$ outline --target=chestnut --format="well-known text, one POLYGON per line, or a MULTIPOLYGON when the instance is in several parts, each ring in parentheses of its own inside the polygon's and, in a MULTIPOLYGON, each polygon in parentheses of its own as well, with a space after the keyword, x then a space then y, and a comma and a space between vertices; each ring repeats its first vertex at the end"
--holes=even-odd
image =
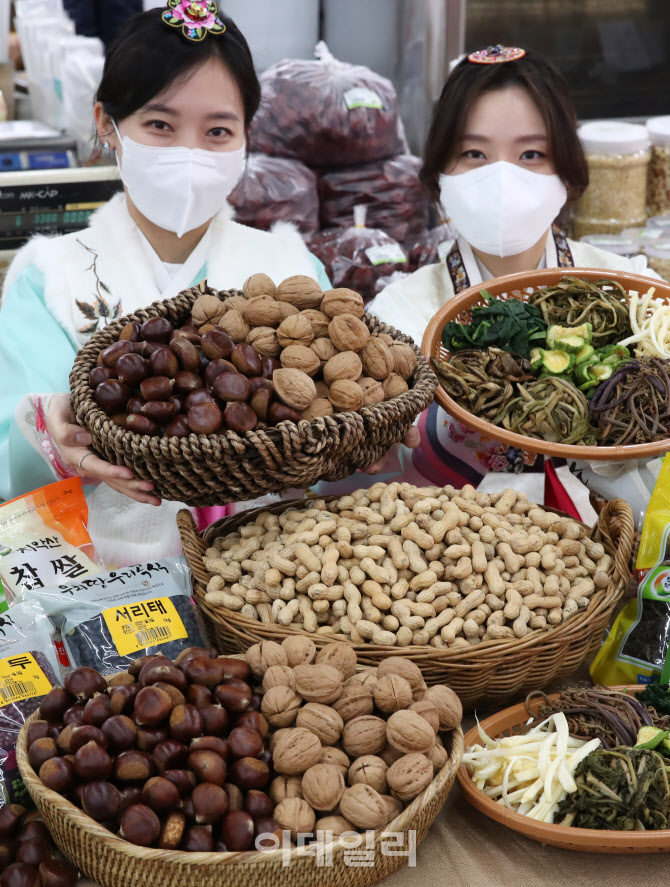
POLYGON ((52 758, 45 762, 41 767, 39 773, 39 778, 46 787, 59 793, 63 794, 71 790, 74 782, 75 775, 73 766, 66 758, 52 758))
POLYGON ((77 751, 90 741, 94 742, 104 749, 108 748, 108 739, 100 728, 90 725, 75 726, 71 725, 65 729, 63 736, 65 732, 71 730, 68 746, 65 750, 69 754, 76 755, 77 751))
POLYGON ((88 701, 84 709, 83 720, 85 724, 100 727, 111 715, 111 703, 110 699, 105 693, 101 693, 88 701))
POLYGON ((79 876, 77 868, 68 861, 64 859, 58 859, 52 858, 41 863, 39 867, 39 876, 41 887, 76 887, 79 876))
POLYGON ((0 840, 0 872, 13 863, 16 858, 16 852, 18 848, 18 843, 10 839, 0 840))
POLYGON ((213 848, 213 837, 210 827, 202 825, 194 825, 187 830, 182 842, 181 849, 190 852, 211 852, 213 848))
POLYGON ((247 727, 259 733, 263 738, 267 735, 269 728, 266 718, 259 711, 247 711, 237 717, 236 722, 236 727, 247 727))
POLYGON ((187 411, 193 407, 202 405, 203 404, 216 403, 216 399, 210 388, 198 388, 188 393, 184 400, 184 406, 187 411))
POLYGON ((252 395, 256 393, 257 391, 262 390, 272 391, 273 389, 271 381, 261 376, 251 377, 250 376, 249 380, 251 387, 252 395))
POLYGON ((214 394, 222 400, 228 402, 244 402, 248 400, 251 394, 251 387, 248 379, 244 375, 237 373, 222 373, 215 378, 212 387, 214 394))
POLYGON ((152 376, 142 381, 140 385, 140 392, 142 397, 147 401, 156 400, 169 400, 173 393, 174 387, 174 380, 166 376, 152 376))
POLYGON ((281 368, 281 364, 278 359, 270 357, 262 357, 261 362, 261 375, 265 378, 272 380, 274 371, 281 368))
POLYGON ((114 343, 103 350, 100 355, 102 364, 113 369, 117 362, 122 355, 130 353, 134 350, 132 345, 128 340, 123 340, 114 343))
POLYGON ((40 704, 40 717, 50 723, 63 722, 66 711, 75 703, 75 698, 62 687, 54 687, 45 695, 40 704))
POLYGON ((249 664, 243 659, 235 659, 227 657, 218 657, 217 660, 223 668, 223 680, 228 681, 232 679, 236 679, 247 682, 251 675, 251 670, 249 664))
POLYGON ((229 403, 224 412, 224 419, 227 429, 241 433, 252 430, 256 425, 258 420, 258 416, 250 406, 245 403, 229 403))
POLYGON ((117 782, 126 783, 143 783, 153 775, 154 767, 152 759, 147 752, 136 750, 129 750, 119 754, 114 763, 114 777, 117 782))
POLYGON ((113 715, 105 721, 102 728, 102 732, 108 743, 109 748, 112 753, 116 754, 134 747, 137 736, 137 726, 127 715, 113 715))
POLYGON ((26 732, 26 740, 29 748, 35 740, 42 738, 46 738, 48 734, 49 724, 46 720, 35 720, 28 725, 26 732))
POLYGON ((182 327, 174 330, 173 331, 170 338, 170 343, 180 338, 183 338, 195 345, 199 344, 201 340, 201 337, 196 327, 192 324, 187 324, 182 327))
POLYGON ((126 786, 121 791, 121 800, 118 813, 119 815, 128 807, 133 805, 142 803, 142 789, 138 786, 126 786))
POLYGON ((123 428, 128 428, 128 419, 129 415, 128 412, 123 412, 121 413, 117 413, 110 415, 110 419, 116 424, 121 426, 123 428))
POLYGON ((79 701, 87 701, 91 699, 98 693, 105 693, 107 689, 107 685, 104 679, 98 672, 91 668, 84 666, 76 668, 67 675, 64 682, 64 686, 67 691, 79 701))
POLYGON ((260 421, 267 421, 270 406, 273 401, 273 390, 271 389, 260 389, 253 394, 250 401, 250 406, 260 421))
POLYGON ((156 745, 152 753, 152 760, 158 773, 162 773, 168 769, 179 769, 185 765, 188 757, 188 748, 183 744, 173 739, 166 739, 156 745))
POLYGON ((165 425, 176 415, 176 405, 170 400, 156 400, 154 401, 147 401, 142 408, 142 415, 154 422, 160 425, 165 425))
POLYGON ((178 741, 186 744, 196 737, 201 736, 203 731, 203 720, 198 710, 190 704, 176 705, 170 717, 169 727, 170 735, 178 741))
POLYGON ((231 781, 239 786, 243 791, 253 789, 263 789, 268 783, 270 776, 270 769, 267 764, 255 758, 249 757, 244 757, 235 761, 231 767, 230 774, 231 781))
POLYGON ((184 438, 189 436, 191 432, 186 416, 178 415, 167 424, 165 431, 165 435, 169 437, 177 437, 184 438))
POLYGON ((229 798, 229 807, 230 811, 241 810, 243 809, 244 799, 244 795, 239 787, 231 783, 226 783, 224 786, 229 798))
POLYGON ((169 342, 173 329, 172 325, 166 318, 158 317, 153 317, 143 322, 139 331, 141 338, 148 342, 166 343, 169 342))
POLYGON ((169 735, 167 729, 163 728, 138 728, 136 744, 137 748, 142 751, 151 752, 161 742, 167 739, 169 735))
POLYGON ((115 370, 106 366, 95 366, 89 375, 89 383, 92 388, 96 388, 100 383, 109 379, 115 378, 115 370))
POLYGON ((181 804, 181 796, 176 786, 170 781, 160 776, 149 778, 142 791, 143 797, 143 802, 153 809, 156 813, 160 814, 170 812, 177 809, 181 804))
POLYGON ((190 428, 193 432, 205 434, 215 433, 220 429, 223 422, 223 415, 218 405, 212 402, 200 404, 192 407, 188 410, 187 421, 190 428))
POLYGON ((119 340, 127 340, 133 342, 139 341, 140 335, 140 327, 138 323, 134 322, 128 322, 123 327, 119 336, 119 340))
POLYGON ((205 750, 213 751, 227 762, 229 755, 229 749, 227 740, 217 736, 211 736, 207 735, 193 739, 189 747, 190 752, 205 750))
POLYGON ((140 688, 136 683, 132 684, 126 684, 116 687, 110 691, 110 709, 112 715, 128 714, 132 713, 135 699, 140 688))
POLYGON ((160 820, 154 811, 144 804, 138 804, 128 807, 122 814, 120 826, 120 835, 130 842, 142 846, 149 846, 158 840, 161 830, 160 820))
POLYGON ((108 781, 94 781, 85 784, 82 794, 82 806, 85 813, 100 823, 115 818, 118 814, 121 807, 122 797, 118 788, 108 781))
POLYGON ((276 424, 285 421, 299 422, 301 420, 301 416, 298 412, 283 404, 276 401, 270 404, 268 412, 268 419, 271 423, 276 424))
POLYGON ((215 359, 210 362, 206 368, 204 374, 204 382, 206 387, 211 387, 216 378, 223 373, 236 373, 238 372, 234 365, 227 360, 221 359, 215 359))
POLYGON ((179 362, 176 356, 171 349, 166 346, 158 349, 153 352, 150 357, 149 362, 152 376, 165 376, 172 379, 179 372, 179 362))
POLYGON ((135 685, 135 678, 126 672, 122 672, 107 679, 108 693, 115 687, 129 685, 135 685))
POLYGON ((138 386, 143 380, 149 376, 149 367, 146 360, 138 354, 132 353, 128 353, 122 355, 118 360, 115 367, 115 371, 119 380, 129 387, 134 388, 138 386))
POLYGON ((182 413, 184 410, 184 396, 180 394, 175 394, 170 398, 170 402, 174 404, 176 412, 176 414, 182 413))
POLYGON ((21 862, 15 862, 5 869, 0 878, 0 883, 1 887, 40 887, 40 881, 37 867, 21 862))
POLYGON ((203 719, 203 732, 207 735, 211 735, 218 736, 224 733, 228 725, 229 719, 228 712, 219 704, 208 704, 199 710, 203 719))
POLYGON ((186 395, 193 391, 202 389, 203 385, 203 381, 201 376, 194 372, 184 370, 176 373, 174 377, 175 381, 175 391, 186 395))
POLYGON ((161 833, 157 845, 159 849, 174 850, 178 849, 182 841, 186 826, 186 819, 183 813, 179 812, 171 812, 166 818, 163 823, 161 833))
POLYGON ((273 836, 281 840, 282 836, 282 828, 272 816, 258 818, 255 821, 255 835, 256 839, 255 843, 256 849, 263 850, 272 850, 276 849, 277 845, 276 841, 271 840, 273 836))
POLYGON ((170 663, 166 665, 159 662, 160 663, 149 663, 140 673, 138 680, 140 687, 144 688, 161 682, 171 684, 181 691, 185 690, 187 686, 187 681, 185 675, 181 670, 170 663))
POLYGON ((38 837, 50 842, 51 841, 51 837, 47 827, 43 820, 33 820, 25 824, 18 834, 18 841, 22 842, 27 840, 31 840, 38 837))
POLYGON ((255 377, 262 375, 262 366, 261 357, 255 349, 251 345, 244 343, 235 345, 231 355, 231 361, 238 371, 246 376, 255 377))
POLYGON ((184 769, 169 769, 164 771, 163 777, 175 785, 181 797, 184 798, 189 797, 197 784, 197 779, 192 771, 184 769))
POLYGON ((230 851, 236 852, 240 852, 248 850, 252 847, 254 839, 254 823, 252 817, 246 812, 242 810, 238 810, 229 813, 222 822, 221 827, 221 837, 230 851))
POLYGON ((141 413, 142 408, 146 402, 145 399, 139 396, 131 397, 126 406, 126 412, 129 414, 137 414, 141 413))
POLYGON ((241 726, 237 726, 232 730, 228 739, 228 745, 230 753, 233 758, 244 758, 248 757, 255 758, 263 751, 263 738, 259 733, 249 727, 241 726))
POLYGON ((105 780, 112 774, 114 767, 114 761, 106 751, 93 741, 89 741, 78 750, 74 757, 74 771, 82 781, 105 780))
POLYGON ((64 726, 78 726, 83 725, 83 718, 85 703, 74 703, 65 713, 63 720, 64 726))
POLYGON ((165 682, 158 682, 152 686, 154 686, 165 691, 171 698, 173 706, 186 704, 186 699, 183 693, 173 685, 165 682))
POLYGON ((171 665, 173 664, 171 660, 164 656, 156 654, 150 654, 150 655, 139 657, 132 661, 128 669, 128 674, 129 674, 137 679, 144 667, 150 664, 158 664, 171 665))
POLYGON ((208 687, 214 687, 222 682, 223 676, 223 667, 218 659, 213 659, 202 656, 197 656, 185 662, 182 666, 183 671, 188 681, 192 684, 204 685, 208 687))
POLYGON ((210 750, 197 750, 188 755, 187 763, 187 767, 194 772, 199 782, 208 782, 222 786, 226 783, 227 767, 225 762, 221 756, 210 750))
POLYGON ((192 795, 184 799, 181 809, 189 823, 193 822, 195 818, 195 814, 193 809, 192 800, 192 795))
POLYGON ((21 825, 23 817, 25 813, 25 808, 20 805, 12 804, 0 808, 0 837, 5 838, 15 835, 21 825))
POLYGON ((98 406, 109 415, 123 412, 127 403, 131 396, 131 391, 126 385, 119 381, 114 379, 110 379, 100 383, 95 390, 94 394, 94 398, 98 406))
POLYGON ((134 706, 135 719, 138 727, 155 727, 167 720, 172 710, 172 701, 166 692, 153 686, 146 686, 139 691, 135 699, 134 706))
POLYGON ((202 352, 211 360, 227 358, 234 354, 235 348, 234 341, 224 330, 216 329, 212 329, 203 335, 201 341, 202 352))
POLYGON ((274 810, 274 804, 267 794, 261 791, 253 789, 247 792, 244 802, 244 810, 250 814, 254 820, 266 817, 271 817, 274 810))
POLYGON ((269 766, 271 765, 272 761, 272 753, 269 749, 265 749, 258 755, 258 759, 269 766))
POLYGON ((58 755, 58 748, 55 740, 48 738, 43 738, 35 741, 31 746, 28 753, 29 762, 32 768, 37 772, 45 761, 58 755))
POLYGON ((193 684, 188 687, 186 694, 186 701, 195 706, 196 708, 201 709, 212 704, 213 696, 211 690, 204 686, 196 684, 193 684))
POLYGON ((199 364, 199 352, 195 344, 185 336, 178 336, 171 339, 169 346, 171 350, 177 358, 179 365, 183 371, 192 372, 198 368, 199 364))
POLYGON ((252 696, 251 701, 248 707, 248 711, 261 711, 262 699, 263 698, 261 694, 257 692, 252 692, 252 696))
POLYGON ((147 359, 149 359, 154 352, 159 349, 163 348, 166 343, 150 342, 143 342, 139 344, 137 352, 147 359))
POLYGON ((229 806, 228 796, 223 787, 209 783, 201 783, 193 790, 192 801, 196 824, 212 824, 219 821, 227 814, 229 806))
POLYGON ((228 683, 223 683, 216 687, 214 693, 216 700, 230 712, 235 713, 241 713, 247 709, 251 700, 252 693, 250 687, 245 683, 236 679, 232 679, 228 683))
POLYGON ((47 736, 57 740, 61 732, 64 728, 64 723, 51 723, 48 725, 47 736))

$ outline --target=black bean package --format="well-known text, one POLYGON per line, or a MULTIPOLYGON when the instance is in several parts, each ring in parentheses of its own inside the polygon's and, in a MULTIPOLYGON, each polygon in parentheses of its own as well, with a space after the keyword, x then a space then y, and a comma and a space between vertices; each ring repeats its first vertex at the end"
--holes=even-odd
POLYGON ((195 606, 191 598, 190 572, 184 557, 169 557, 155 562, 114 570, 40 591, 39 599, 60 634, 72 667, 88 666, 104 674, 127 670, 134 659, 156 653, 173 659, 184 649, 191 646, 206 646, 195 606))

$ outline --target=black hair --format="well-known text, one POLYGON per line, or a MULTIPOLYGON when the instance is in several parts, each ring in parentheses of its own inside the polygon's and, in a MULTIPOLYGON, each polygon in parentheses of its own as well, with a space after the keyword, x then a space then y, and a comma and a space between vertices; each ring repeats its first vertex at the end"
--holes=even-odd
POLYGON ((153 98, 192 70, 210 59, 220 59, 237 83, 243 100, 246 128, 248 129, 260 103, 261 89, 247 41, 232 19, 219 12, 218 16, 227 28, 223 35, 208 35, 200 42, 188 41, 178 30, 171 28, 162 21, 160 9, 151 9, 129 19, 109 47, 106 54, 102 78, 96 97, 107 114, 118 123, 133 114, 153 98))
POLYGON ((466 56, 449 75, 433 113, 433 117, 424 152, 424 160, 420 178, 426 190, 435 201, 439 201, 439 176, 458 153, 468 113, 479 96, 485 93, 511 86, 519 86, 525 89, 536 104, 544 120, 549 140, 549 150, 555 171, 568 188, 571 199, 577 197, 586 189, 589 179, 588 167, 583 148, 577 134, 577 117, 575 107, 566 81, 552 62, 539 53, 527 49, 525 56, 517 60, 487 65, 470 62, 466 56))

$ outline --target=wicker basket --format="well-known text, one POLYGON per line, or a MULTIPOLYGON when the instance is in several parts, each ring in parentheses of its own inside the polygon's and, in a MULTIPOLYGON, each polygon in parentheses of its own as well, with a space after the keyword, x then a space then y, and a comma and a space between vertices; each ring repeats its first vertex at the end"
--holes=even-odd
POLYGON ((219 292, 203 285, 184 291, 173 299, 154 303, 147 308, 113 322, 95 334, 76 356, 70 379, 72 405, 78 421, 93 437, 92 449, 109 462, 129 467, 137 477, 153 482, 158 497, 201 507, 246 500, 290 488, 306 488, 320 480, 335 481, 379 460, 393 445, 401 440, 416 417, 432 403, 437 381, 428 364, 410 338, 366 314, 363 318, 371 332, 390 334, 393 338, 413 346, 418 362, 407 392, 389 401, 364 408, 357 412, 341 412, 329 417, 296 423, 285 421, 274 427, 239 434, 231 431, 210 435, 191 434, 188 438, 147 436, 124 429, 111 420, 97 405, 88 379, 100 351, 117 340, 124 325, 130 321, 142 322, 151 317, 167 317, 175 326, 185 322, 197 297, 205 291, 224 299, 241 294, 235 290, 219 292))
MULTIPOLYGON (((487 641, 470 648, 439 649, 431 646, 391 647, 370 644, 354 645, 359 663, 375 666, 383 659, 393 655, 411 658, 421 669, 427 684, 446 683, 457 693, 466 709, 482 702, 495 706, 516 695, 547 686, 551 681, 572 674, 599 646, 615 605, 628 587, 630 579, 629 563, 634 537, 634 527, 631 509, 623 500, 616 499, 605 506, 591 535, 601 541, 614 559, 611 585, 593 594, 588 608, 577 613, 561 625, 548 629, 537 629, 521 639, 487 641)), ((211 577, 204 568, 202 557, 211 539, 234 531, 264 511, 278 514, 289 508, 309 504, 309 500, 278 503, 274 506, 251 510, 213 523, 202 535, 197 532, 191 513, 185 510, 179 511, 177 519, 183 546, 193 577, 194 594, 203 616, 210 642, 222 653, 237 653, 262 640, 282 641, 287 636, 304 633, 295 628, 255 621, 227 608, 208 605, 205 598, 207 583, 211 577)), ((318 647, 338 641, 318 634, 308 634, 318 647)))
MULTIPOLYGON (((442 332, 446 324, 451 321, 470 323, 472 307, 486 303, 480 292, 485 289, 498 299, 517 298, 527 300, 529 295, 538 288, 553 285, 566 276, 575 276, 594 282, 606 279, 618 281, 626 290, 634 290, 643 293, 654 285, 656 298, 670 302, 670 284, 663 281, 626 273, 599 269, 558 269, 554 268, 505 276, 468 289, 450 300, 438 311, 427 326, 422 343, 422 351, 427 358, 445 359, 449 353, 442 343, 442 332)), ((623 461, 639 458, 653 458, 670 450, 670 440, 623 446, 587 446, 552 443, 508 431, 476 416, 455 402, 439 384, 434 398, 443 409, 457 420, 486 439, 498 441, 510 447, 571 460, 596 460, 623 461)))
MULTIPOLYGON (((276 882, 284 887, 312 887, 316 882, 322 887, 362 887, 377 882, 405 864, 406 856, 383 853, 384 835, 403 834, 402 846, 397 838, 396 848, 408 848, 407 833, 414 830, 417 845, 423 840, 445 801, 455 779, 463 755, 463 734, 460 728, 445 736, 445 746, 450 754, 448 762, 424 791, 394 820, 383 829, 374 833, 374 861, 371 867, 346 865, 344 853, 353 846, 351 837, 347 844, 337 840, 327 848, 332 850, 332 862, 318 865, 316 855, 298 849, 240 853, 182 852, 139 847, 116 837, 59 794, 45 787, 28 762, 25 725, 20 732, 16 750, 19 769, 30 794, 59 848, 84 874, 104 887, 222 887, 265 887, 276 882)), ((37 711, 26 723, 39 716, 37 711)))

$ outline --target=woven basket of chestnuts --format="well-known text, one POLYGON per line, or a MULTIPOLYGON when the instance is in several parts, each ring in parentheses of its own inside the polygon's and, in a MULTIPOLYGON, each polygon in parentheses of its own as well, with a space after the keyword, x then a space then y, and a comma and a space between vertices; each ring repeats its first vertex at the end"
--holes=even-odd
POLYGON ((291 488, 307 487, 320 480, 335 481, 380 460, 405 434, 418 414, 431 404, 437 381, 421 352, 409 338, 364 312, 362 297, 349 289, 322 290, 311 278, 298 275, 276 284, 263 273, 248 278, 242 291, 216 291, 204 283, 112 323, 94 335, 76 356, 70 379, 72 405, 78 421, 91 433, 93 450, 110 463, 128 466, 138 478, 153 481, 157 497, 202 507, 245 500, 291 488))

